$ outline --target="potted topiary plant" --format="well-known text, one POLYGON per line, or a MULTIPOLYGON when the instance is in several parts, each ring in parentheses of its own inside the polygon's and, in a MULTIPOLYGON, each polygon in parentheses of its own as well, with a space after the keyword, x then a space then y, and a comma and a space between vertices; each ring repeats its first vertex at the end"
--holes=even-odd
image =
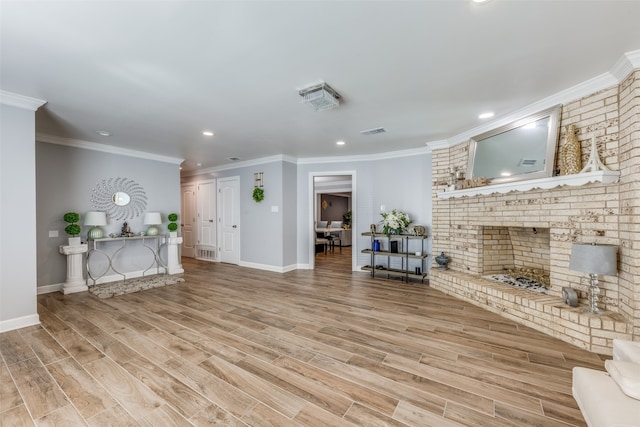
POLYGON ((81 239, 79 235, 81 231, 81 227, 78 225, 80 218, 79 214, 75 212, 68 212, 63 215, 63 220, 68 223, 64 230, 70 236, 68 241, 69 246, 73 246, 81 244, 81 239))
POLYGON ((171 238, 172 237, 177 237, 177 233, 178 225, 176 222, 178 219, 178 215, 175 213, 170 213, 167 217, 170 222, 169 223, 167 227, 170 233, 171 238))

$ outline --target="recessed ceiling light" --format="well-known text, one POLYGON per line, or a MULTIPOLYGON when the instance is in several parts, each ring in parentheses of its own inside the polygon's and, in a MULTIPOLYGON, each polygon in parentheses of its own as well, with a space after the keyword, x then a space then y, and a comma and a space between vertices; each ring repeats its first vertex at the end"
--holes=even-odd
POLYGON ((106 131, 102 130, 97 130, 96 132, 98 135, 106 137, 111 136, 111 132, 106 131))
POLYGON ((490 118, 494 116, 494 113, 492 112, 486 112, 481 114, 477 117, 480 119, 485 119, 490 118))
POLYGON ((214 132, 210 131, 204 131, 201 133, 205 136, 214 136, 214 132))
POLYGON ((488 0, 472 0, 472 2, 477 3, 484 3, 490 1, 488 0))
POLYGON ((340 146, 345 145, 345 142, 343 141, 337 141, 336 144, 340 146))

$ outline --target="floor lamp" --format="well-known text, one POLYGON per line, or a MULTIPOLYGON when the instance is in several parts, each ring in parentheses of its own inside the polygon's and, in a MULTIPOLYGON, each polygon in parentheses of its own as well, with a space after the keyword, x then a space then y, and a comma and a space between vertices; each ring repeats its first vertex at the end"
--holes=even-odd
POLYGON ((589 296, 589 303, 588 307, 584 309, 584 312, 595 314, 605 313, 598 308, 598 301, 600 290, 598 286, 598 274, 607 275, 615 275, 617 272, 617 251, 615 246, 607 245, 583 244, 573 243, 569 268, 572 270, 589 274, 590 279, 589 296))

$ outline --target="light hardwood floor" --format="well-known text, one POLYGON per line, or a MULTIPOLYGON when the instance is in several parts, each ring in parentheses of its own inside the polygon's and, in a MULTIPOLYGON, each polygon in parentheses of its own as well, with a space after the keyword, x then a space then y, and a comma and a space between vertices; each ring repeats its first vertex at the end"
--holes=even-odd
POLYGON ((130 425, 319 426, 551 426, 586 425, 571 394, 571 370, 575 365, 603 369, 603 358, 574 347, 433 290, 425 284, 373 279, 366 273, 349 271, 351 252, 349 248, 317 257, 316 270, 279 274, 222 264, 183 259, 185 283, 102 300, 87 293, 66 295, 55 293, 38 296, 38 310, 42 325, 0 334, 1 369, 0 424, 4 426, 58 425, 126 426, 130 425))

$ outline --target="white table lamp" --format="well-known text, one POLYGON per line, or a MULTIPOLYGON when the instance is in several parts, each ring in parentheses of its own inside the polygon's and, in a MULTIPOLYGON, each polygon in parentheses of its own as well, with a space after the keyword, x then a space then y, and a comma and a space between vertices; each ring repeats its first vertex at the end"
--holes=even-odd
POLYGON ((99 239, 104 237, 104 232, 100 226, 107 226, 106 212, 90 211, 85 214, 84 225, 91 226, 93 227, 88 231, 87 237, 90 239, 99 239))
POLYGON ((572 270, 590 274, 589 305, 584 311, 589 313, 601 314, 604 312, 598 308, 598 298, 600 291, 598 284, 598 274, 607 275, 615 275, 617 272, 617 247, 609 245, 583 244, 573 243, 569 268, 572 270))
POLYGON ((150 236, 154 236, 158 235, 159 231, 157 225, 162 224, 161 214, 158 212, 146 212, 144 218, 144 224, 149 226, 146 231, 146 235, 150 236))

